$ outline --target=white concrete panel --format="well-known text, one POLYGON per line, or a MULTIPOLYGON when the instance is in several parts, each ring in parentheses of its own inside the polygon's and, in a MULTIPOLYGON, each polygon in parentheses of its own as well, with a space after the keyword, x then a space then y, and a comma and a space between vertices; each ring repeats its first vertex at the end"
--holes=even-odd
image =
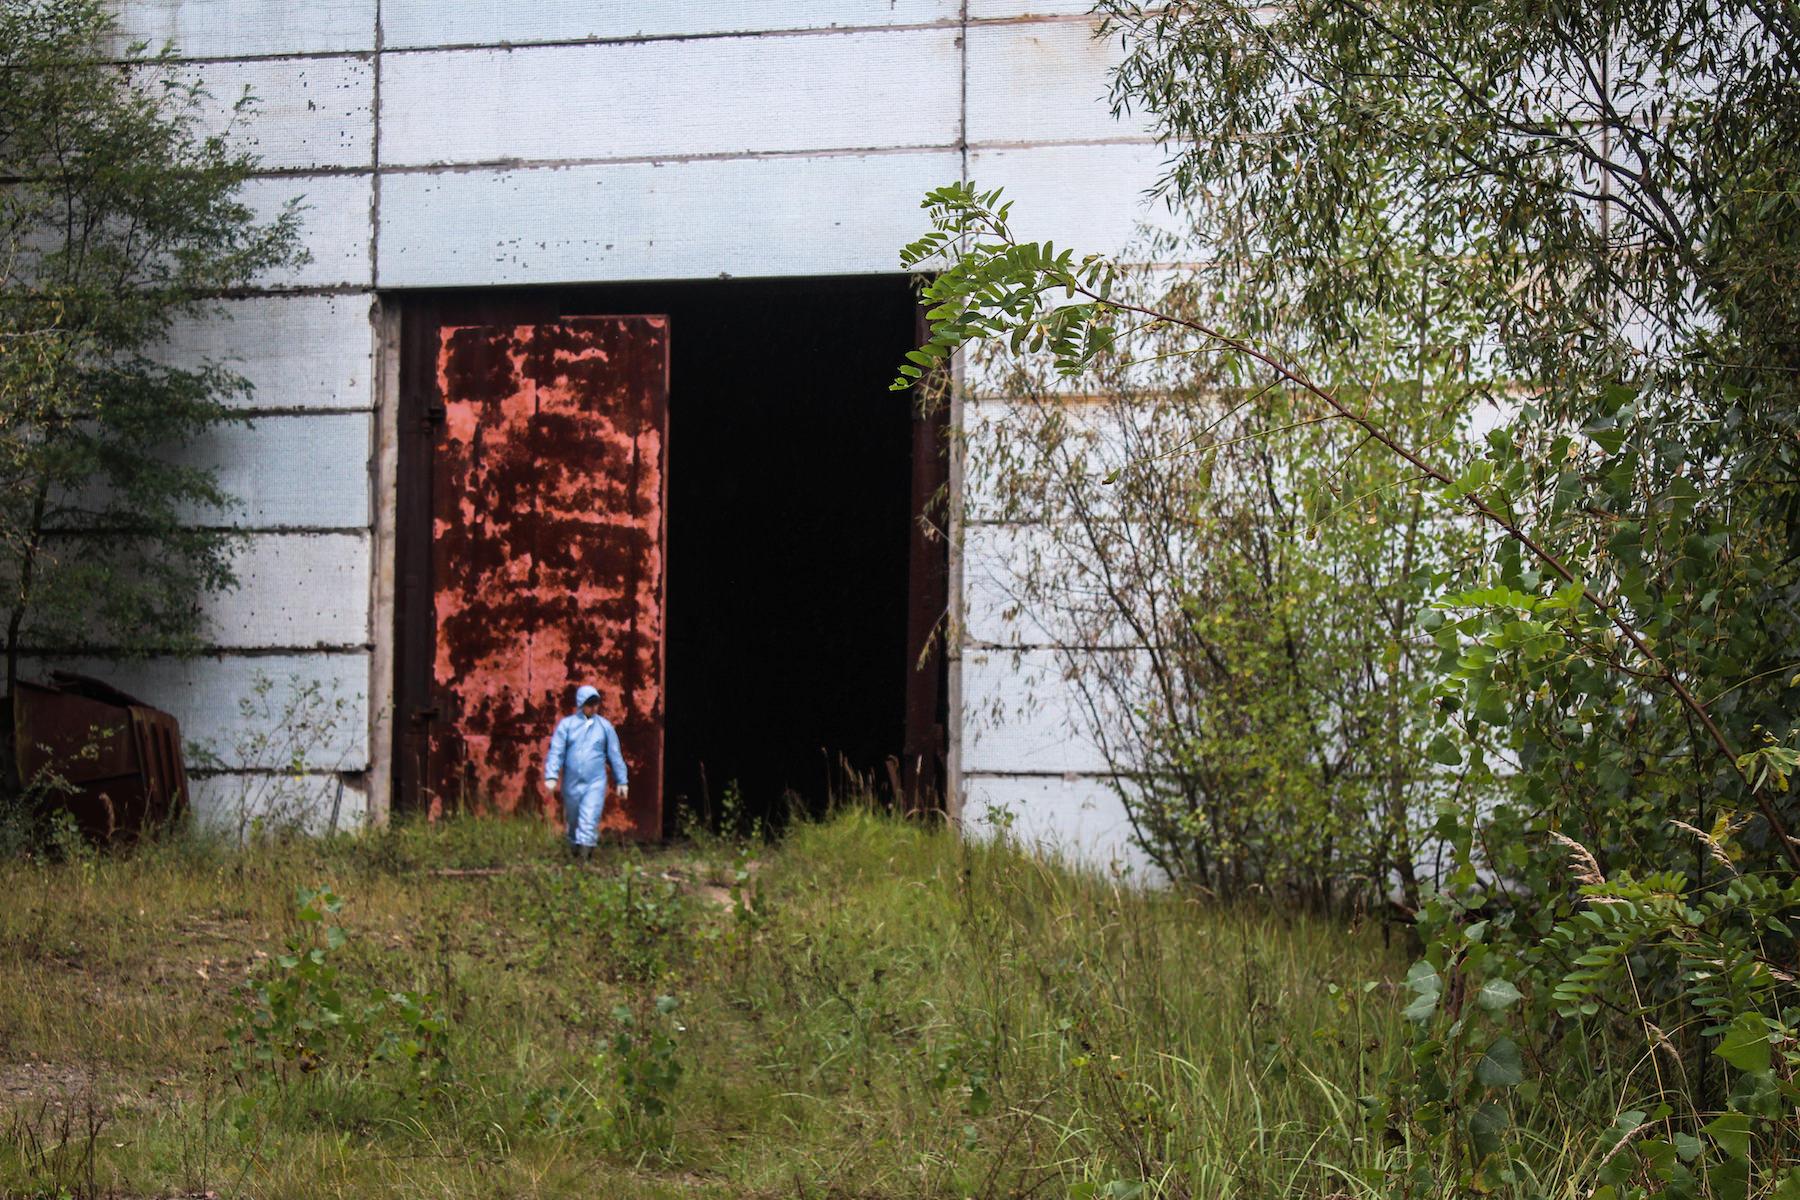
POLYGON ((367 533, 340 534, 255 533, 233 564, 241 584, 235 591, 210 598, 206 606, 213 644, 225 648, 287 648, 364 646, 369 640, 368 614, 370 547, 367 533))
POLYGON ((169 42, 186 57, 236 57, 367 50, 373 50, 378 0, 221 0, 122 0, 115 7, 125 41, 143 40, 156 49, 169 42))
MULTIPOLYGON (((371 415, 364 413, 333 413, 286 416, 261 416, 250 422, 218 426, 180 453, 178 461, 212 469, 223 489, 240 501, 223 522, 245 529, 297 528, 363 530, 370 525, 370 493, 371 415)), ((217 524, 221 515, 216 512, 192 514, 185 519, 217 524)))
POLYGON ((1237 427, 1219 428, 1243 397, 1238 393, 1210 398, 1148 390, 1120 396, 1037 394, 1014 400, 983 399, 964 402, 962 427, 964 519, 973 523, 1128 519, 1141 511, 1147 487, 1178 502, 1184 489, 1196 500, 1204 465, 1219 461, 1209 448, 1209 439, 1237 434, 1237 427))
POLYGON ((364 780, 331 774, 292 774, 278 773, 231 773, 196 777, 189 782, 194 821, 202 828, 230 837, 250 839, 297 831, 318 835, 362 830, 367 822, 367 794, 364 780))
POLYGON ((1087 23, 1093 23, 1092 12, 1095 0, 968 0, 968 15, 971 21, 997 20, 1030 17, 1087 18, 1087 23))
POLYGON ((1162 882, 1164 878, 1135 841, 1125 806, 1104 778, 1089 776, 1045 778, 1018 778, 966 775, 962 828, 971 836, 990 836, 1002 829, 1023 845, 1096 870, 1128 873, 1131 878, 1145 882, 1162 882))
POLYGON ((773 30, 873 27, 959 21, 960 0, 758 0, 752 4, 727 0, 648 0, 638 3, 595 3, 591 0, 457 0, 384 0, 382 7, 384 43, 388 48, 602 39, 674 37, 773 30))
POLYGON ((243 200, 263 219, 273 219, 290 198, 301 203, 301 240, 312 257, 307 263, 260 277, 255 283, 262 287, 286 287, 371 286, 370 239, 371 235, 372 177, 366 175, 265 177, 248 180, 242 192, 243 200))
POLYGON ((1146 194, 1163 172, 1165 151, 1150 143, 971 150, 968 178, 981 189, 1001 187, 1012 204, 1011 225, 1021 241, 1053 241, 1058 249, 1072 248, 1078 257, 1086 253, 1129 256, 1142 226, 1170 230, 1179 225, 1159 200, 1152 203, 1146 194))
POLYGON ((1154 455, 1178 448, 1174 437, 1151 446, 1145 436, 1154 430, 1148 419, 1120 411, 1117 401, 1051 395, 1016 401, 981 400, 964 403, 964 518, 971 522, 1067 519, 1078 502, 1084 511, 1108 516, 1119 511, 1122 489, 1105 481, 1110 472, 1153 461, 1154 455))
MULTIPOLYGON (((1083 699, 1077 673, 1081 661, 1062 652, 1046 650, 1023 651, 971 650, 963 654, 963 767, 967 773, 1001 772, 1104 773, 1110 768, 1095 734, 1089 703, 1083 699)), ((1109 711, 1105 698, 1096 694, 1091 703, 1103 713, 1109 711)), ((1128 651, 1101 652, 1115 657, 1128 651)), ((1117 738, 1117 728, 1103 731, 1117 738)))
POLYGON ((1110 597, 1105 580, 1093 570, 1091 558, 1071 531, 1054 532, 1045 525, 968 525, 963 534, 963 640, 976 646, 1074 646, 1129 647, 1141 643, 1110 597))
POLYGON ((542 162, 795 151, 955 145, 960 125, 961 57, 955 28, 821 36, 741 37, 656 42, 456 51, 400 55, 384 60, 382 87, 382 157, 384 166, 524 160, 542 162))
POLYGON ((1118 120, 1112 116, 1108 100, 1111 69, 1121 56, 1117 39, 1098 40, 1087 22, 1060 21, 972 26, 968 34, 968 138, 971 143, 1093 141, 1148 136, 1148 126, 1141 117, 1118 120))
POLYGON ((352 57, 321 58, 212 62, 187 67, 178 74, 184 81, 198 83, 205 91, 198 131, 205 135, 225 135, 232 149, 257 156, 262 171, 368 166, 372 158, 374 71, 369 59, 352 57), (240 101, 250 106, 239 111, 240 101))
POLYGON ((91 658, 30 664, 31 675, 53 666, 102 679, 143 702, 168 711, 180 721, 191 770, 210 767, 281 769, 298 759, 310 770, 361 770, 367 767, 369 658, 365 653, 340 654, 231 656, 113 660, 91 658))
POLYGON ((383 286, 404 287, 749 276, 853 274, 899 270, 898 249, 926 229, 918 203, 924 192, 960 176, 960 158, 954 151, 897 154, 610 165, 566 169, 403 174, 384 179, 379 267, 383 286))
POLYGON ((225 302, 212 314, 179 320, 156 357, 173 366, 194 367, 207 360, 225 364, 251 382, 254 391, 239 403, 252 409, 369 408, 373 405, 370 378, 372 335, 369 322, 370 296, 365 295, 265 296, 225 302))

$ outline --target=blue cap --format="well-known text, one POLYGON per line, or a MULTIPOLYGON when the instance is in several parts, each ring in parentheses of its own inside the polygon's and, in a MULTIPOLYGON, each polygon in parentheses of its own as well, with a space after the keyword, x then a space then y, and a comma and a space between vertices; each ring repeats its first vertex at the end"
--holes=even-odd
POLYGON ((599 699, 599 691, 591 685, 583 685, 577 689, 576 698, 576 707, 580 708, 584 706, 591 700, 599 699))

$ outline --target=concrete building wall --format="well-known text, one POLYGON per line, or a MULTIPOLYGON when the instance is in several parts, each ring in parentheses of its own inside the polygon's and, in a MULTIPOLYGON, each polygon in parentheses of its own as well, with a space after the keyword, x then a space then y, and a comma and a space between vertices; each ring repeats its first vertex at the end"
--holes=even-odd
MULTIPOLYGON (((391 664, 393 333, 379 298, 398 289, 894 272, 900 246, 923 231, 922 193, 959 176, 1008 189, 1021 235, 1112 253, 1129 245, 1163 155, 1140 128, 1114 121, 1104 104, 1111 47, 1094 40, 1084 4, 1053 0, 781 0, 752 4, 681 0, 626 4, 547 0, 120 0, 127 36, 174 45, 215 97, 214 124, 263 157, 251 198, 267 211, 301 196, 310 261, 228 304, 233 320, 181 328, 172 356, 231 356, 256 385, 249 426, 220 432, 196 451, 246 503, 235 519, 249 535, 240 590, 214 601, 215 647, 197 661, 138 664, 108 674, 181 717, 190 737, 214 744, 222 770, 200 793, 216 817, 267 797, 270 768, 240 702, 258 675, 349 704, 349 717, 307 744, 293 797, 340 810, 340 823, 385 812, 391 664), (234 123, 230 107, 247 90, 261 102, 256 120, 234 123)), ((1010 805, 1024 830, 1071 841, 1097 861, 1130 853, 1098 759, 1053 683, 1054 639, 1007 615, 1002 583, 1018 537, 975 516, 954 563, 961 632, 952 669, 954 766, 967 819, 1010 805)))

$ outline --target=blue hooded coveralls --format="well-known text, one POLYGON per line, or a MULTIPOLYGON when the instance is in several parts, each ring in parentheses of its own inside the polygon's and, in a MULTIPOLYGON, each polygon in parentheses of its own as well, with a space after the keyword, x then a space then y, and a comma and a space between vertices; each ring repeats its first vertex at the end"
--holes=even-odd
POLYGON ((595 846, 607 791, 607 770, 610 765, 612 777, 620 789, 628 786, 627 770, 615 728, 602 716, 585 717, 579 709, 599 694, 596 688, 584 684, 576 693, 576 712, 562 719, 554 731, 546 761, 545 782, 554 783, 561 779, 568 839, 573 846, 595 846))

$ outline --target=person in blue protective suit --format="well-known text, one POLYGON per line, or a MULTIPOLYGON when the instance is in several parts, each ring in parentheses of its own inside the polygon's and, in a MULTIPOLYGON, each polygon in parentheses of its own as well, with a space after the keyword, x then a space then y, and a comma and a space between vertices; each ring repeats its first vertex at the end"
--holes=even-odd
POLYGON ((549 795, 562 795, 569 844, 573 854, 584 860, 591 858, 608 789, 608 769, 621 799, 628 797, 628 776, 615 727, 599 714, 599 693, 595 687, 583 684, 576 693, 576 712, 557 723, 546 759, 544 786, 549 795))

